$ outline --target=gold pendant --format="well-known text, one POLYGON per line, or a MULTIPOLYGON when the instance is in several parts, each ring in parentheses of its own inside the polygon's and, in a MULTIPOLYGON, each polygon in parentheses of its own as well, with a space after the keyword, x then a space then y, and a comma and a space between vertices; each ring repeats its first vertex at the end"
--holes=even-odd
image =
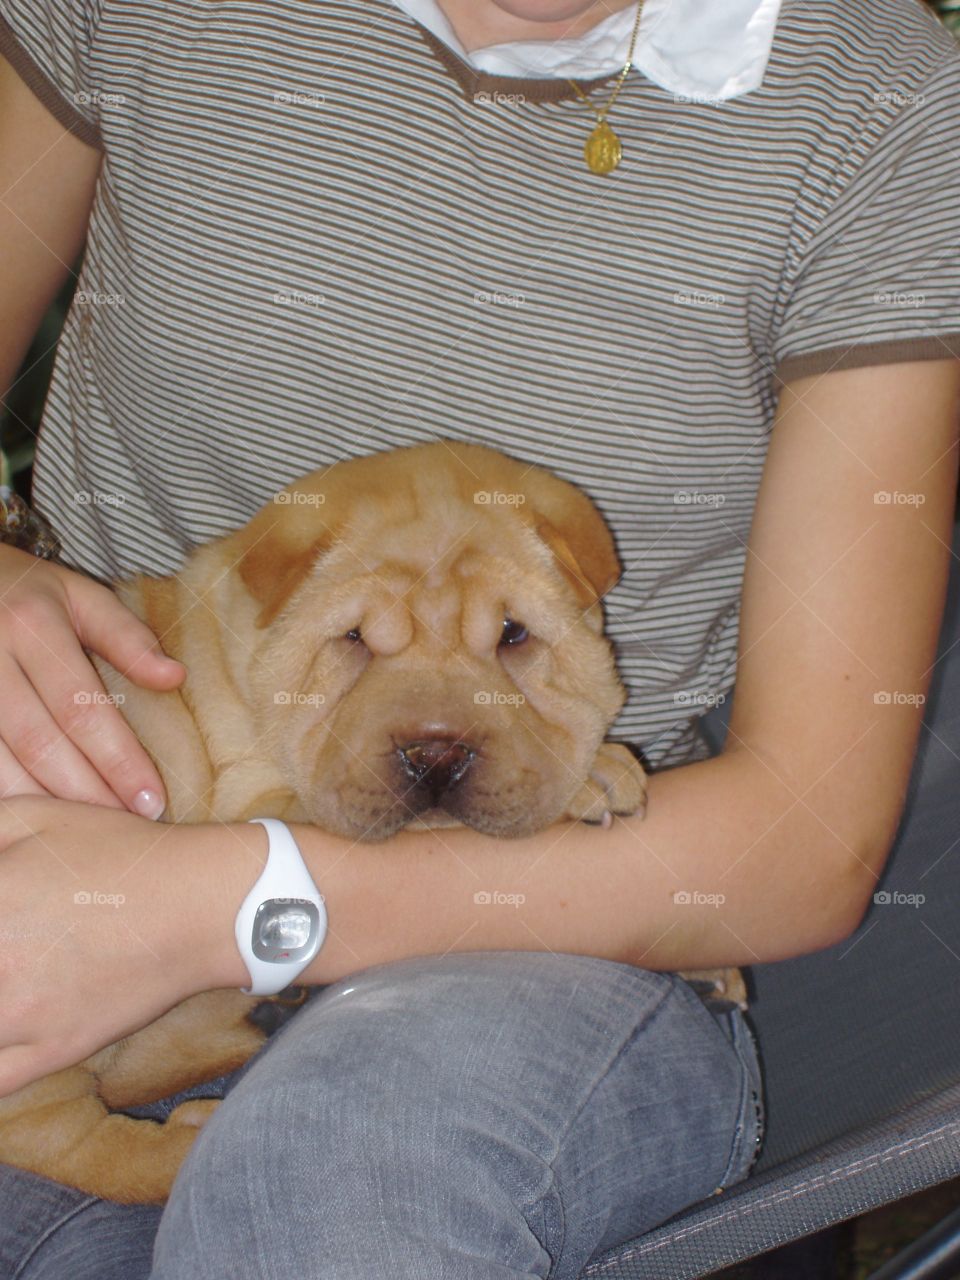
POLYGON ((619 165, 622 155, 621 141, 605 121, 597 124, 586 141, 584 151, 586 163, 591 172, 600 175, 605 175, 613 171, 619 165))

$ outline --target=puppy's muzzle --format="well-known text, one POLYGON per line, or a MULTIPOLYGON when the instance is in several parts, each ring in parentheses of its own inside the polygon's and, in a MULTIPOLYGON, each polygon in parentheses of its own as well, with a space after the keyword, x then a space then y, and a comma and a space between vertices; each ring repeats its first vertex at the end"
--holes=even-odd
POLYGON ((417 741, 398 748, 401 762, 406 773, 413 781, 429 791, 435 805, 462 780, 475 757, 475 751, 465 743, 455 740, 439 738, 425 741, 417 741))

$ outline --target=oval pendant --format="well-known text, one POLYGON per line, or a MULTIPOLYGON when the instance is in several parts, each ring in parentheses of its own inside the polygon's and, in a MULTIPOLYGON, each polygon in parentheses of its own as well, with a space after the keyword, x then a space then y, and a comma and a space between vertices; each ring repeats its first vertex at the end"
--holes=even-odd
POLYGON ((609 174, 619 165, 622 155, 622 147, 618 137, 605 121, 597 124, 586 141, 584 151, 586 163, 591 172, 601 175, 609 174))

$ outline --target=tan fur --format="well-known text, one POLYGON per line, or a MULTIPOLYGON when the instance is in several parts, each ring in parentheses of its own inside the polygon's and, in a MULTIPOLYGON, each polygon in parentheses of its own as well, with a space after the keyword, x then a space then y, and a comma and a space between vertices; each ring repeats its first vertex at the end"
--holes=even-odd
MULTIPOLYGON (((159 636, 166 652, 184 662, 189 673, 182 689, 164 694, 139 689, 99 659, 95 665, 163 777, 169 800, 165 820, 185 823, 267 816, 310 822, 351 839, 383 839, 408 825, 468 825, 505 839, 529 834, 565 817, 595 821, 643 810, 644 772, 627 747, 602 741, 625 698, 609 642, 603 637, 600 600, 620 574, 611 533, 588 497, 551 474, 480 446, 442 441, 347 461, 296 481, 240 530, 194 551, 176 576, 119 583, 118 594, 159 636), (448 736, 475 752, 469 771, 437 809, 402 769, 401 745, 448 736), (498 646, 505 616, 529 627, 530 639, 513 649, 498 646), (344 638, 359 627, 362 643, 344 638)), ((209 1106, 185 1103, 163 1125, 110 1114, 108 1108, 153 1100, 238 1067, 263 1041, 246 1016, 256 999, 221 990, 189 999, 148 1027, 89 1059, 0 1101, 0 1159, 121 1202, 162 1202, 209 1106)))

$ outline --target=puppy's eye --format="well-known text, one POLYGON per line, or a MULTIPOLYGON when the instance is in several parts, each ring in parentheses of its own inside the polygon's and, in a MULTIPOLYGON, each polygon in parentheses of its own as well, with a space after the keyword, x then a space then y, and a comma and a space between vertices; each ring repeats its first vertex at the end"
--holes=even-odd
POLYGON ((516 645, 524 642, 528 637, 528 629, 522 624, 509 618, 505 618, 503 623, 503 627, 500 642, 501 645, 516 645))
POLYGON ((346 634, 345 638, 351 641, 359 642, 361 639, 361 633, 359 627, 350 629, 346 634))

